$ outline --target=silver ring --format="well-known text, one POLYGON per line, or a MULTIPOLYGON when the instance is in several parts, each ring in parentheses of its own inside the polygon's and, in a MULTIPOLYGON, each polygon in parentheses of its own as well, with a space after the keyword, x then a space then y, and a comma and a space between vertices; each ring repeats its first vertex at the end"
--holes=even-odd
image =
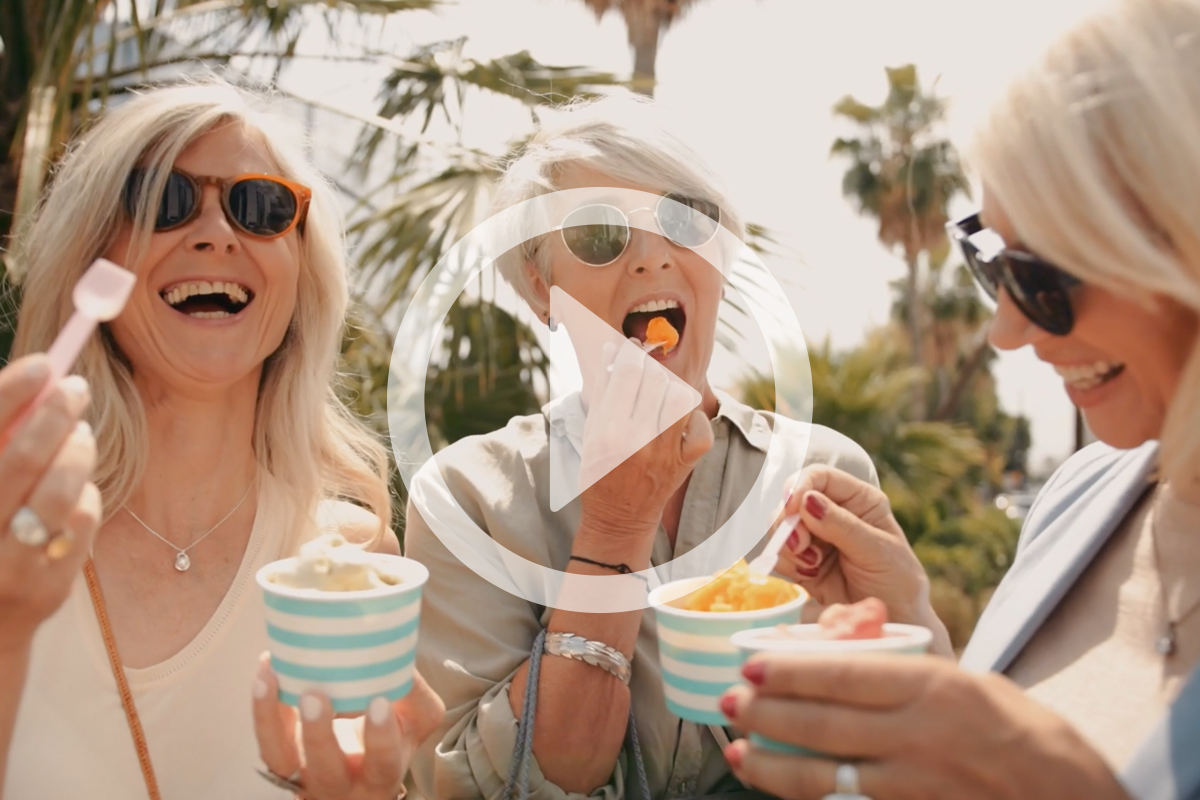
POLYGON ((37 548, 44 546, 50 539, 49 532, 39 516, 28 506, 23 506, 16 511, 9 524, 9 530, 14 539, 26 546, 37 548))
POLYGON ((837 794, 860 795, 860 785, 858 771, 856 766, 850 763, 842 763, 838 765, 835 775, 835 791, 837 794))
POLYGON ((256 769, 258 774, 270 783, 279 788, 291 791, 300 794, 304 792, 305 788, 301 782, 301 772, 298 768, 289 778, 284 778, 268 770, 256 769))

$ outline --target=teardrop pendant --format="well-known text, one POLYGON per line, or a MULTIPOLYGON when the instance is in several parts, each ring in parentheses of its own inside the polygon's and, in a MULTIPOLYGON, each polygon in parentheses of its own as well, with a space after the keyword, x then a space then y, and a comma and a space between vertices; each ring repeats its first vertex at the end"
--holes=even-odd
POLYGON ((1168 623, 1166 630, 1163 636, 1156 640, 1155 647, 1156 651, 1163 656, 1168 657, 1174 654, 1176 647, 1174 626, 1172 623, 1168 623))
POLYGON ((174 562, 174 567, 177 571, 184 572, 188 570, 190 566, 190 559, 186 552, 183 551, 179 551, 174 562))

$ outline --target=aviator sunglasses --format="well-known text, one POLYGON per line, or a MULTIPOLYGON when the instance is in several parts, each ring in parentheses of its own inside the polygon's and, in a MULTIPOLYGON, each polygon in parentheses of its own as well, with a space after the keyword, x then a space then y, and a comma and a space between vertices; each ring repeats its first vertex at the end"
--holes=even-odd
POLYGON ((1032 322, 1053 335, 1065 336, 1073 329, 1074 319, 1069 290, 1081 284, 1080 280, 1059 268, 1027 252, 1003 247, 990 256, 985 256, 977 244, 970 240, 974 235, 987 230, 980 221, 979 214, 976 213, 946 225, 950 239, 958 244, 973 275, 991 299, 997 300, 1000 288, 1004 288, 1021 312, 1032 322))
MULTIPOLYGON (((625 212, 615 206, 605 203, 593 203, 574 209, 563 220, 560 229, 564 244, 576 258, 588 265, 600 267, 613 263, 624 253, 631 239, 629 215, 650 208, 640 208, 625 212)), ((657 226, 666 237, 678 245, 693 248, 706 244, 715 237, 722 216, 719 207, 708 201, 690 198, 675 194, 666 194, 660 198, 653 210, 657 226)))
MULTIPOLYGON (((221 206, 228 221, 243 233, 262 239, 276 239, 303 224, 312 195, 307 187, 276 176, 261 174, 245 174, 226 179, 206 176, 194 176, 176 168, 170 171, 154 216, 154 228, 156 232, 168 231, 186 224, 199 216, 203 186, 212 185, 219 187, 221 206)), ((131 218, 135 218, 142 191, 153 182, 154 176, 147 169, 133 169, 126 182, 123 194, 124 208, 131 218)))

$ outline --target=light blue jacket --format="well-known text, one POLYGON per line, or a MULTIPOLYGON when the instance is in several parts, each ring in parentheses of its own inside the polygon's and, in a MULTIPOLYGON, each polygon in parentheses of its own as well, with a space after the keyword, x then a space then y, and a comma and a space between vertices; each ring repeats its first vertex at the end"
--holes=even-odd
MULTIPOLYGON (((982 616, 960 663, 972 671, 1005 671, 1073 585, 1143 493, 1156 464, 1158 444, 1151 442, 1131 450, 1117 450, 1102 444, 1091 445, 1069 459, 1046 484, 1030 510, 1021 534, 1017 557, 982 616)), ((1137 800, 1200 800, 1200 667, 1194 670, 1175 702, 1119 776, 1130 794, 1137 800)))

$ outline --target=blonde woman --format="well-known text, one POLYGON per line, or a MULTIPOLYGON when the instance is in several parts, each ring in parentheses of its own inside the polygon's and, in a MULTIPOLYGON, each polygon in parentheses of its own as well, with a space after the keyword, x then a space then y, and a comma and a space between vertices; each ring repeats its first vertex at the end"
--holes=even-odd
MULTIPOLYGON (((395 704, 377 697, 348 752, 336 740, 329 702, 317 693, 302 697, 299 714, 275 701, 276 681, 260 655, 267 647, 263 612, 253 576, 260 565, 287 555, 325 528, 370 546, 394 551, 384 451, 339 403, 331 388, 347 302, 346 270, 337 199, 276 123, 255 110, 263 100, 216 83, 150 91, 111 111, 72 147, 12 253, 27 273, 15 349, 21 354, 45 350, 71 312, 71 287, 90 262, 101 254, 135 272, 138 281, 124 312, 89 343, 77 366, 93 396, 86 418, 96 433, 96 482, 106 511, 85 573, 76 577, 58 609, 24 602, 4 585, 0 602, 24 611, 30 632, 27 680, 13 670, 0 683, 19 712, 0 715, 0 733, 11 734, 4 788, 6 800, 40 797, 276 798, 290 794, 255 775, 256 766, 303 785, 305 798, 396 798, 410 753, 440 717, 440 704, 419 679, 409 697, 395 704), (133 703, 122 705, 126 685, 133 703)), ((12 561, 5 560, 0 575, 12 585, 12 561)))
MULTIPOLYGON (((1025 523, 1016 560, 990 603, 958 667, 933 658, 760 660, 746 668, 754 689, 728 694, 726 712, 739 727, 827 754, 821 758, 778 755, 739 741, 727 753, 740 777, 784 798, 818 798, 834 790, 874 798, 1062 798, 1183 800, 1200 797, 1200 347, 1200 3, 1195 0, 1124 0, 1084 23, 1053 46, 1041 64, 1012 84, 979 134, 974 161, 986 189, 982 212, 955 224, 954 233, 983 288, 999 300, 990 341, 1003 350, 1028 346, 1059 373, 1067 391, 1100 441, 1069 459, 1042 490, 1025 523)), ((874 546, 902 535, 879 492, 844 474, 814 470, 795 501, 808 532, 837 547, 840 557, 808 585, 823 600, 853 599, 830 588, 839 583, 858 593, 874 546)), ((916 586, 891 573, 891 591, 916 598, 916 586)))

